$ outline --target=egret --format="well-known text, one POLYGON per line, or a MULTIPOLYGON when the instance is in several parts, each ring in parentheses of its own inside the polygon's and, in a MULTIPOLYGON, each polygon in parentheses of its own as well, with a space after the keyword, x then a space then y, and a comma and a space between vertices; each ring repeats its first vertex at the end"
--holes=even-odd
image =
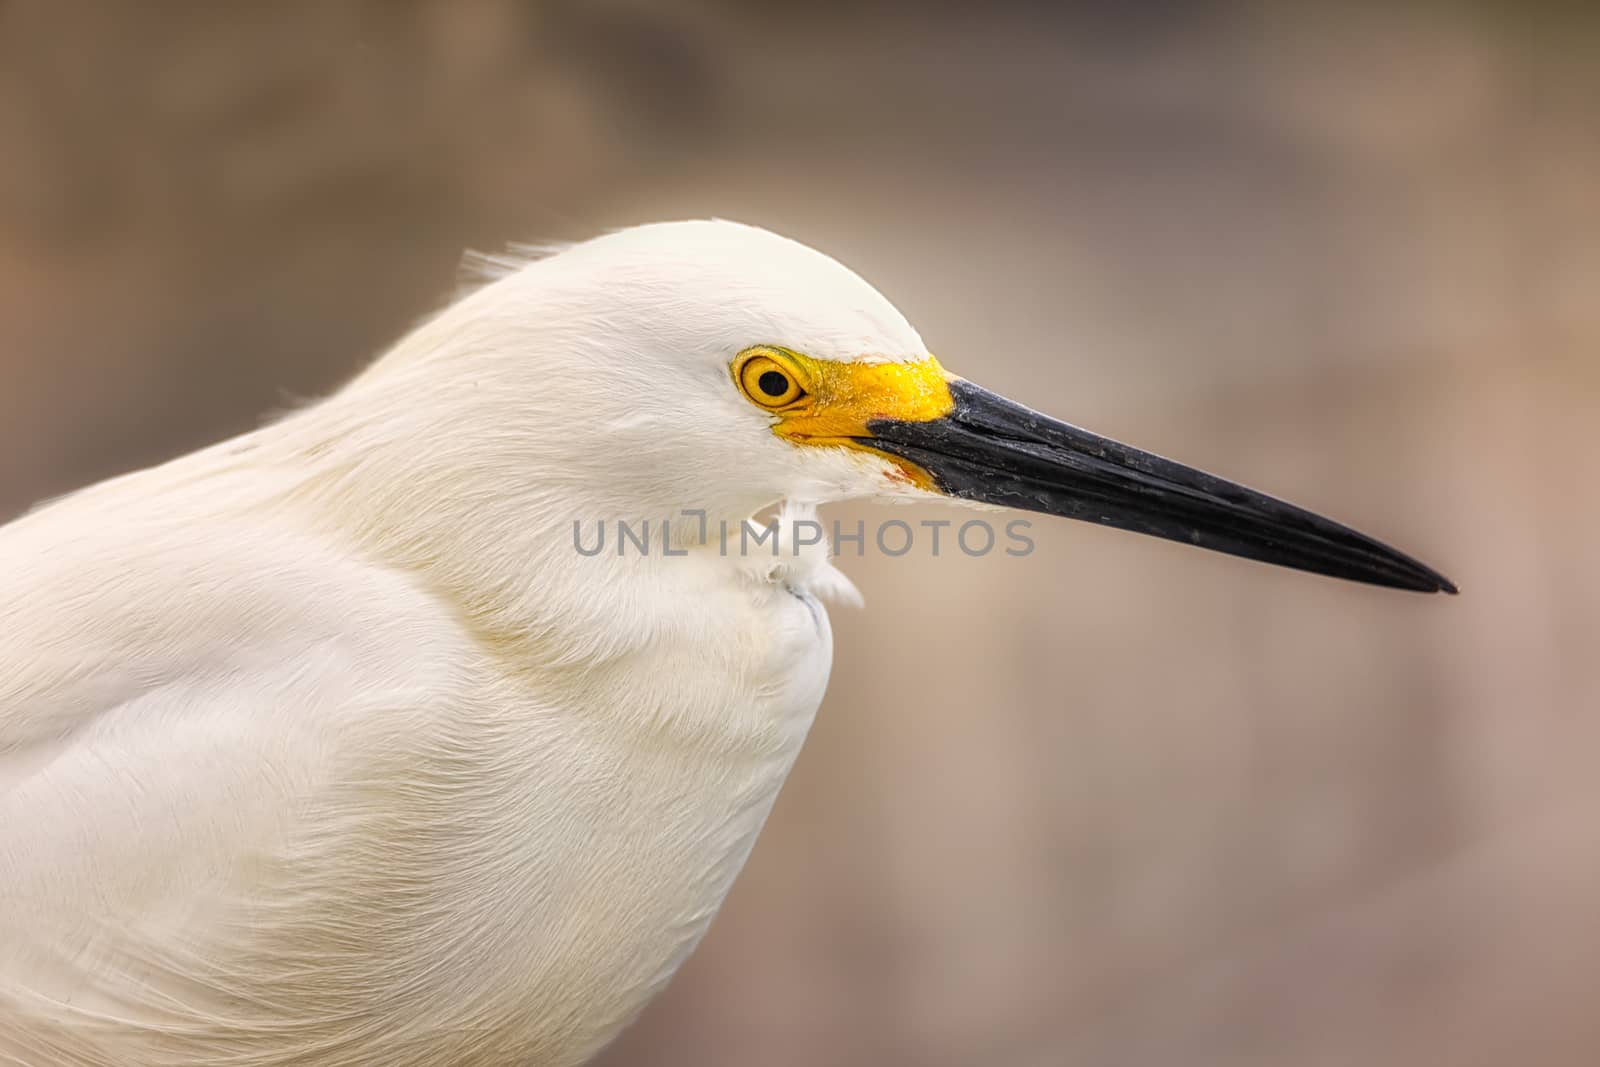
POLYGON ((863 279, 818 251, 760 229, 719 220, 629 228, 515 264, 417 328, 341 389, 252 432, 50 502, 0 530, 0 1063, 34 1067, 575 1065, 593 1056, 661 989, 705 932, 751 848, 811 724, 830 669, 833 638, 819 597, 852 593, 824 552, 727 552, 704 535, 708 523, 741 522, 783 501, 791 517, 840 498, 952 499, 1084 519, 1321 574, 1409 590, 1455 592, 1440 573, 1362 534, 1275 499, 1044 416, 947 373, 904 317, 863 279), (575 551, 574 523, 656 519, 665 552, 575 551))

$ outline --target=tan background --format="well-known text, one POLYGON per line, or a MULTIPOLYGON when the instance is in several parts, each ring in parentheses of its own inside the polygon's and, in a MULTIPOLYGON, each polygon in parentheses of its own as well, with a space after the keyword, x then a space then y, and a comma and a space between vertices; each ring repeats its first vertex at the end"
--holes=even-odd
POLYGON ((1038 522, 1034 556, 847 561, 868 599, 867 612, 836 611, 836 676, 810 744, 721 920, 670 990, 603 1060, 623 1065, 1592 1065, 1600 1062, 1600 491, 1600 20, 1577 5, 1096 5, 375 2, 82 4, 0 2, 0 512, 247 427, 283 403, 329 389, 448 293, 463 247, 586 235, 625 223, 714 213, 771 226, 831 251, 886 290, 952 368, 1069 419, 1284 494, 1411 548, 1461 582, 1460 599, 1409 597, 1297 575, 1076 524, 1038 522))

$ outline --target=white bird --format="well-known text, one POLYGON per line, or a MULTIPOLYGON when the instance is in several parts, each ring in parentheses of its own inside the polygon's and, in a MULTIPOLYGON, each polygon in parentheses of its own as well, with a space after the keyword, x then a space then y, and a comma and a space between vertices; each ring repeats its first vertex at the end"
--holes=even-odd
POLYGON ((1299 568, 1412 590, 1455 591, 1441 575, 1381 544, 1296 508, 1031 412, 946 373, 905 318, 866 282, 823 254, 754 227, 704 220, 631 228, 518 265, 425 323, 336 394, 240 437, 73 494, 0 529, 0 1063, 25 1067, 573 1065, 592 1057, 659 991, 705 931, 750 850, 811 723, 830 671, 831 631, 817 594, 850 588, 821 553, 722 552, 700 533, 787 500, 791 516, 838 498, 943 496, 1083 518, 1299 568), (576 552, 574 524, 648 521, 670 530, 672 552, 576 552))

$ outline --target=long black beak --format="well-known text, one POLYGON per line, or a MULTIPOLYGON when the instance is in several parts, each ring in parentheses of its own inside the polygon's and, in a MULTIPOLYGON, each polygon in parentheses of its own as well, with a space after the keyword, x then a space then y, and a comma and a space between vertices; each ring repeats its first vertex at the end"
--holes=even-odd
POLYGON ((955 497, 1078 519, 1182 542, 1246 558, 1350 580, 1415 591, 1457 593, 1455 585, 1432 568, 1357 531, 1262 493, 1052 419, 958 378, 949 383, 955 406, 946 416, 929 421, 872 420, 858 443, 906 459, 926 471, 942 491, 955 497))

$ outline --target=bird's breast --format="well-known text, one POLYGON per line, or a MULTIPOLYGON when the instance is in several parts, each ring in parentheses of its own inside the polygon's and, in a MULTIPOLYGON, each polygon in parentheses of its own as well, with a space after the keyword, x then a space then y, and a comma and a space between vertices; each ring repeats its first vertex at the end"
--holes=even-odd
POLYGON ((555 706, 530 708, 531 744, 522 770, 518 820, 488 852, 510 851, 519 877, 511 909, 493 918, 494 926, 526 932, 525 1002, 538 1005, 541 1016, 584 1019, 586 1033, 599 1040, 625 1025, 678 968, 704 934, 748 856, 814 719, 831 665, 832 639, 826 611, 809 592, 774 583, 754 585, 742 580, 677 587, 650 601, 660 605, 652 640, 613 661, 565 677, 552 692, 555 706))

